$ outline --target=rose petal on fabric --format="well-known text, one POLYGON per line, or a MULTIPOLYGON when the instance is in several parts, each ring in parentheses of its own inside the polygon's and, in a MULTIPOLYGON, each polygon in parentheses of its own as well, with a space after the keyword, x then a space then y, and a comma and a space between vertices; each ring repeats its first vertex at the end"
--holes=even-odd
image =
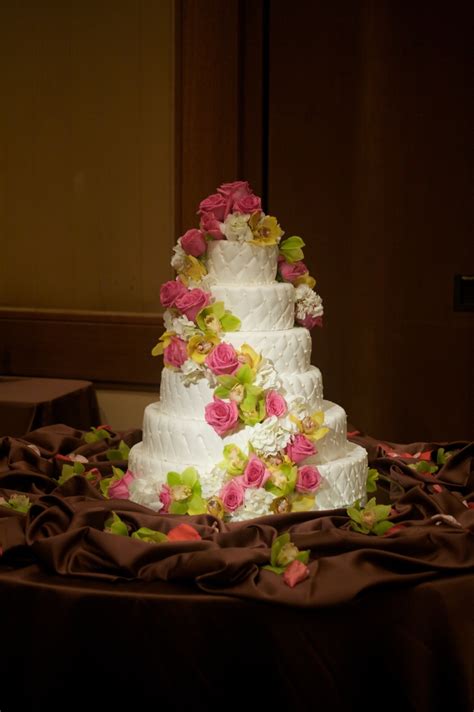
POLYGON ((168 532, 168 541, 184 541, 201 540, 202 538, 198 531, 190 525, 185 523, 177 526, 168 532))
POLYGON ((283 580, 289 587, 293 588, 299 583, 306 579, 309 575, 309 568, 302 562, 296 559, 287 566, 283 575, 283 580))

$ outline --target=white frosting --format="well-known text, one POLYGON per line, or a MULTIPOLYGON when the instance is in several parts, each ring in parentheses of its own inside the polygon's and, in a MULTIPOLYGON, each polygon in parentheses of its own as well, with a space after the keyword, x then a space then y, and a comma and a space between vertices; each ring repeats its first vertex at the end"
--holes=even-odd
MULTIPOLYGON (((195 417, 204 417, 205 406, 213 400, 213 388, 206 378, 200 378, 193 383, 185 384, 179 371, 163 368, 160 390, 160 399, 162 411, 175 416, 184 418, 195 417)), ((294 396, 302 396, 307 404, 310 412, 314 412, 322 407, 322 401, 323 389, 321 371, 312 365, 306 372, 293 374, 278 374, 284 396, 287 400, 294 396)))
POLYGON ((235 284, 243 285, 248 284, 267 284, 275 281, 277 269, 278 245, 267 247, 245 243, 225 240, 217 240, 208 243, 207 254, 207 269, 212 281, 222 285, 235 284))
POLYGON ((258 332, 269 330, 287 330, 292 328, 294 324, 295 303, 295 290, 292 284, 286 283, 276 283, 261 285, 217 285, 211 287, 211 291, 216 301, 223 301, 227 310, 241 319, 241 330, 258 332))
MULTIPOLYGON (((357 500, 365 501, 366 491, 367 465, 367 454, 364 449, 356 445, 347 443, 342 455, 328 463, 317 465, 322 477, 322 482, 316 493, 314 510, 343 508, 351 505, 357 500)), ((166 480, 166 476, 169 471, 179 471, 187 466, 197 466, 194 460, 184 464, 178 461, 165 460, 160 456, 152 455, 144 446, 142 442, 132 448, 130 455, 129 467, 137 476, 131 486, 132 499, 138 503, 150 506, 150 501, 157 502, 157 493, 161 486, 166 480), (143 480, 146 480, 146 487, 143 486, 143 480)), ((203 483, 212 478, 211 473, 208 478, 205 473, 198 468, 203 483)))
POLYGON ((247 332, 243 331, 229 332, 225 333, 225 340, 236 347, 240 347, 244 343, 250 344, 254 350, 273 362, 275 369, 281 373, 304 373, 309 369, 310 365, 312 343, 309 331, 303 327, 296 327, 290 330, 275 331, 247 332))

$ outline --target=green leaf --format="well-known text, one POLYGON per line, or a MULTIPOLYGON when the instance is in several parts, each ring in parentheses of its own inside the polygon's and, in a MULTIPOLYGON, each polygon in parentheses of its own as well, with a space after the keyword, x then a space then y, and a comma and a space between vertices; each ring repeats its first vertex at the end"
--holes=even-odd
POLYGON ((246 391, 246 394, 240 405, 240 410, 244 412, 251 412, 256 410, 257 400, 257 396, 246 391))
POLYGON ((109 439, 113 436, 107 429, 103 428, 96 428, 92 427, 91 430, 92 432, 85 434, 84 439, 87 443, 92 443, 101 441, 102 440, 109 439))
POLYGON ((240 367, 236 373, 236 378, 238 382, 244 385, 251 384, 255 380, 255 375, 253 371, 248 364, 245 364, 240 367))
POLYGON ((310 550, 303 550, 305 551, 300 551, 298 555, 297 554, 296 559, 305 564, 308 564, 310 554, 310 550))
POLYGON ((238 331, 241 326, 241 320, 237 317, 229 312, 227 312, 221 317, 220 321, 222 328, 225 332, 231 332, 238 331))
POLYGON ((280 552, 284 545, 290 542, 290 533, 286 532, 281 535, 274 540, 272 544, 271 551, 271 564, 274 568, 276 565, 277 559, 280 553, 280 552))
POLYGON ((198 494, 194 494, 189 501, 187 509, 187 514, 192 515, 203 514, 207 512, 207 505, 204 499, 198 494))
POLYGON ((173 471, 171 471, 167 473, 167 484, 170 486, 174 486, 182 484, 181 477, 182 476, 178 473, 173 471))
POLYGON ((213 395, 218 398, 223 399, 225 399, 229 397, 230 391, 229 389, 224 387, 225 386, 219 386, 214 390, 213 395))
POLYGON ((181 480, 182 484, 186 485, 191 488, 198 482, 198 474, 195 468, 190 467, 185 469, 181 475, 181 480))
POLYGON ((114 534, 128 537, 128 528, 126 524, 120 518, 116 513, 112 511, 111 513, 111 517, 108 518, 105 523, 105 531, 114 534))
POLYGON ((108 460, 112 461, 119 460, 128 460, 129 453, 130 449, 128 445, 122 440, 121 440, 118 448, 113 448, 106 451, 106 455, 108 460))
POLYGON ((131 538, 134 539, 138 539, 145 542, 154 543, 160 543, 168 541, 168 537, 164 533, 150 529, 146 527, 142 527, 136 531, 132 533, 131 538))
POLYGON ((435 474, 438 470, 438 466, 429 462, 430 461, 421 460, 415 464, 414 469, 419 473, 424 474, 428 473, 435 474))
POLYGON ((381 521, 375 524, 372 530, 375 535, 380 536, 384 535, 386 532, 394 526, 394 524, 385 520, 386 521, 381 521))
POLYGON ((183 501, 185 502, 172 502, 169 508, 170 513, 182 515, 187 514, 188 505, 188 501, 183 501))
POLYGON ((266 565, 261 567, 262 569, 270 571, 276 575, 280 575, 284 573, 285 569, 285 568, 275 566, 271 565, 266 565))
POLYGON ((235 376, 229 375, 222 375, 218 376, 217 380, 220 386, 222 386, 230 391, 233 387, 239 384, 238 380, 235 376))
POLYGON ((58 481, 59 485, 62 485, 72 477, 76 475, 73 465, 65 464, 62 467, 61 474, 58 481))
POLYGON ((377 488, 376 483, 379 478, 379 474, 377 470, 373 468, 369 468, 367 478, 366 484, 366 488, 367 492, 375 492, 377 488))
POLYGON ((109 478, 104 478, 100 480, 99 486, 100 490, 104 497, 108 497, 108 495, 109 489, 111 484, 114 479, 113 477, 107 477, 109 478))
POLYGON ((118 468, 113 466, 112 468, 114 481, 118 481, 124 477, 125 473, 121 468, 118 468))

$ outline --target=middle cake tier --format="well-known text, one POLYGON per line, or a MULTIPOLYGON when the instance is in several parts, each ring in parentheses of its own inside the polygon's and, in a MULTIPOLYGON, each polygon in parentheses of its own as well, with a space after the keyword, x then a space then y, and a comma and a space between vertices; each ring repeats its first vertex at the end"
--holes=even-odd
POLYGON ((242 331, 259 332, 264 331, 287 330, 292 328, 294 324, 295 289, 291 283, 276 283, 252 285, 247 284, 237 285, 213 285, 210 289, 215 300, 224 302, 225 308, 241 320, 241 327, 242 331))
MULTIPOLYGON (((259 426, 242 426, 239 430, 224 437, 219 436, 202 417, 187 417, 172 415, 163 410, 162 404, 158 402, 150 405, 145 409, 143 427, 143 448, 149 456, 169 461, 186 463, 193 462, 203 471, 209 471, 222 459, 224 446, 233 443, 246 452, 250 441, 259 431, 259 426)), ((329 430, 325 437, 317 443, 318 454, 311 460, 316 463, 324 463, 342 456, 347 447, 346 432, 346 413, 340 406, 328 401, 323 401, 324 421, 329 430)))

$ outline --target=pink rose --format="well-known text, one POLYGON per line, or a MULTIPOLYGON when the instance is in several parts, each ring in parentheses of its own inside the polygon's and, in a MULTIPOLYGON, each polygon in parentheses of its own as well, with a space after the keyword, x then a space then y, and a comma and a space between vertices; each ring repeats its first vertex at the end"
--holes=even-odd
POLYGON ((321 485, 321 475, 317 467, 309 465, 298 468, 297 481, 295 487, 296 491, 307 494, 312 494, 321 485))
POLYGON ((311 330, 314 326, 323 327, 323 321, 322 316, 315 317, 308 314, 304 319, 300 319, 296 318, 297 323, 306 328, 311 330))
POLYGON ((287 566, 283 575, 283 580, 289 587, 293 587, 299 583, 307 578, 309 574, 309 569, 307 565, 297 559, 295 559, 287 566))
POLYGON ((218 193, 209 196, 200 203, 198 213, 200 214, 213 213, 217 221, 222 221, 226 218, 227 199, 218 193))
POLYGON ((163 284, 160 289, 160 300, 163 307, 168 308, 173 307, 177 298, 184 294, 188 291, 184 284, 179 280, 172 280, 163 284))
POLYGON ((180 310, 190 321, 194 321, 198 312, 209 304, 210 300, 210 294, 198 288, 188 290, 177 298, 175 302, 176 308, 180 310))
POLYGON ((227 198, 231 197, 235 200, 239 200, 249 195, 253 192, 249 185, 247 181, 233 181, 235 182, 226 183, 222 184, 218 189, 218 193, 227 198))
POLYGON ((180 239, 181 246, 186 253, 195 257, 199 257, 206 252, 207 246, 204 235, 201 230, 195 229, 189 229, 180 239))
POLYGON ((265 405, 267 416, 273 416, 280 417, 287 412, 287 405, 285 399, 277 391, 271 390, 267 392, 265 399, 265 405))
POLYGON ((251 214, 257 211, 261 211, 261 199, 257 195, 249 194, 239 199, 234 201, 233 206, 233 210, 240 213, 247 214, 251 214))
POLYGON ((187 359, 188 358, 186 345, 185 341, 178 337, 171 337, 171 342, 164 350, 164 363, 176 368, 180 368, 187 359))
POLYGON ((305 435, 297 434, 291 440, 285 449, 288 456, 293 462, 297 463, 317 453, 317 450, 313 444, 305 435))
POLYGON ((239 361, 236 351, 232 345, 225 342, 222 342, 215 346, 205 359, 206 364, 215 375, 233 375, 241 365, 239 361))
POLYGON ((213 213, 205 213, 201 215, 200 225, 201 229, 204 233, 213 239, 218 240, 225 238, 223 234, 220 227, 220 222, 218 221, 213 213))
POLYGON ((283 280, 287 282, 294 283, 297 278, 309 272, 306 266, 302 261, 298 261, 294 263, 289 263, 285 261, 281 261, 279 264, 279 271, 283 280))
POLYGON ((264 462, 254 455, 252 455, 249 460, 245 468, 242 478, 242 483, 245 488, 254 488, 263 487, 269 478, 271 473, 269 471, 266 467, 264 462))
POLYGON ((225 510, 229 512, 233 512, 243 504, 245 490, 239 478, 234 478, 225 485, 221 490, 219 496, 223 504, 225 510))
POLYGON ((238 420, 238 409, 237 405, 234 401, 228 402, 214 397, 214 401, 205 406, 205 418, 207 423, 212 426, 219 435, 224 435, 235 426, 238 420))
POLYGON ((159 495, 159 499, 163 505, 163 507, 161 510, 162 513, 168 513, 172 501, 171 490, 168 484, 163 484, 159 495))
POLYGON ((133 473, 128 469, 123 477, 110 485, 108 492, 109 498, 114 499, 129 499, 129 487, 134 478, 133 473))

